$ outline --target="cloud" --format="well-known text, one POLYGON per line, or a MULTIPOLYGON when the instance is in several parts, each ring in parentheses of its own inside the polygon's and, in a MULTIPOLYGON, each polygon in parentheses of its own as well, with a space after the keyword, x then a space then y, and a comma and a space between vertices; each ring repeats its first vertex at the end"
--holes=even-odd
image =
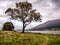
POLYGON ((37 2, 33 3, 35 5, 33 7, 37 9, 39 12, 40 10, 40 12, 43 16, 43 23, 45 21, 57 19, 60 19, 60 13, 59 15, 60 11, 60 7, 59 9, 60 4, 60 0, 55 0, 57 1, 51 0, 38 0, 37 2), (57 15, 57 16, 56 17, 56 15, 57 15))
MULTIPOLYGON (((34 9, 37 9, 38 13, 39 11, 43 17, 42 16, 43 21, 42 19, 43 22, 41 23, 45 22, 49 20, 60 19, 60 0, 28 0, 28 2, 31 2, 33 6, 34 9)), ((0 8, 0 18, 2 15, 5 16, 5 12, 7 8, 11 7, 14 8, 15 7, 15 3, 18 2, 22 1, 20 2, 22 2, 27 0, 0 0, 0 5, 1 3, 0 8)), ((27 26, 27 28, 30 27, 31 28, 39 24, 40 23, 36 24, 38 23, 31 23, 31 24, 27 26), (31 25, 32 25, 32 26, 31 27, 31 25)), ((16 27, 17 30, 17 28, 20 29, 19 27, 22 27, 22 25, 20 26, 19 24, 21 23, 17 24, 17 22, 14 22, 13 20, 13 22, 16 27)), ((7 17, 2 17, 4 18, 9 18, 7 17)), ((5 20, 2 21, 0 22, 2 22, 5 20)), ((8 19, 4 19, 6 20, 8 19)))
POLYGON ((51 2, 55 4, 55 5, 59 7, 60 5, 60 0, 51 0, 51 2))

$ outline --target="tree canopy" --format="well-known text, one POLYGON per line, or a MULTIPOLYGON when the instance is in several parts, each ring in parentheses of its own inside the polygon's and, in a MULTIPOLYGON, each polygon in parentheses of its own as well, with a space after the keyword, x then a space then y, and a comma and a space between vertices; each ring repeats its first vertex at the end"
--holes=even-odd
POLYGON ((4 30, 5 30, 8 31, 6 30, 13 31, 14 30, 14 26, 12 22, 6 22, 5 24, 4 22, 3 29, 4 30))
POLYGON ((10 17, 11 15, 11 19, 16 19, 22 22, 23 24, 23 31, 21 32, 24 32, 26 26, 32 22, 33 21, 41 21, 41 17, 42 17, 40 13, 41 12, 37 12, 36 9, 32 9, 32 4, 27 1, 26 2, 22 2, 16 3, 16 7, 14 8, 8 8, 5 12, 6 14, 7 12, 10 17))

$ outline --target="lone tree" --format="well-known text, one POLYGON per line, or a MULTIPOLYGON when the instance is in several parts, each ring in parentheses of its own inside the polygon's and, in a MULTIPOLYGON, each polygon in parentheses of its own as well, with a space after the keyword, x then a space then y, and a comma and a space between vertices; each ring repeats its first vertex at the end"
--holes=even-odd
POLYGON ((3 30, 6 30, 13 31, 14 27, 13 23, 9 22, 5 22, 7 23, 4 23, 3 28, 3 30))
POLYGON ((16 3, 16 8, 9 8, 4 12, 7 13, 10 17, 11 15, 11 19, 16 19, 23 23, 23 28, 22 33, 24 33, 25 27, 31 23, 33 21, 41 21, 41 16, 39 12, 36 12, 36 9, 32 9, 32 4, 27 1, 26 2, 22 2, 16 3))

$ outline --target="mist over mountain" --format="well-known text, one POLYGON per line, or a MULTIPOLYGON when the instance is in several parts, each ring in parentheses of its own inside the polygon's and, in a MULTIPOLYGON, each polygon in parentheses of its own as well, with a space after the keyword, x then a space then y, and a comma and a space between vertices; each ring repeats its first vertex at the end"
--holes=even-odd
POLYGON ((55 19, 57 20, 51 20, 39 25, 32 29, 34 30, 38 30, 45 29, 56 28, 60 28, 60 19, 55 19))

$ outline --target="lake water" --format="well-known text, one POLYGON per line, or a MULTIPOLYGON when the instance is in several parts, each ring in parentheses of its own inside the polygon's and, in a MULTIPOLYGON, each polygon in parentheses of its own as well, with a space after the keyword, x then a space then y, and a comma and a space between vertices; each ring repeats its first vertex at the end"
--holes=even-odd
POLYGON ((27 32, 37 33, 48 34, 59 34, 60 36, 60 31, 24 31, 27 32))

